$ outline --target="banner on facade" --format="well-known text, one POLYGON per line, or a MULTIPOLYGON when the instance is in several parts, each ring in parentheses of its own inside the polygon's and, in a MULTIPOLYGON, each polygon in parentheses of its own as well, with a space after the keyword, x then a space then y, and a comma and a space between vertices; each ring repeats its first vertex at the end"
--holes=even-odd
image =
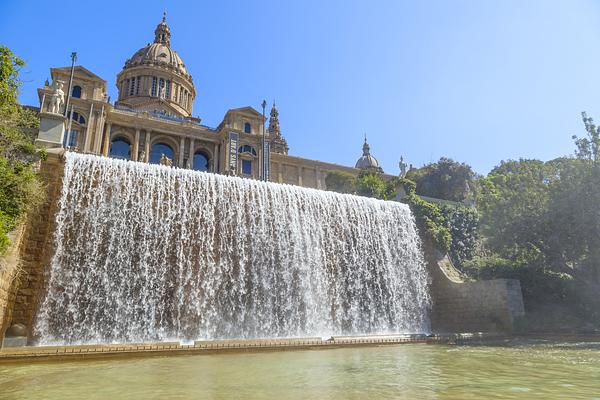
POLYGON ((233 172, 233 173, 237 173, 237 165, 238 149, 238 145, 239 135, 233 132, 229 132, 229 170, 233 172))
POLYGON ((265 181, 269 181, 270 179, 270 142, 265 140, 263 143, 263 175, 265 181))

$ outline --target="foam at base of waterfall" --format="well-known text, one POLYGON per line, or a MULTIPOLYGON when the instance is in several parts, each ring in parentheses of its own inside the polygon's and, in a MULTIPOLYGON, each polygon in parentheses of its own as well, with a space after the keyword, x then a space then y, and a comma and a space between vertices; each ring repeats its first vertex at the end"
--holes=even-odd
POLYGON ((36 319, 35 334, 39 344, 60 344, 209 339, 353 335, 391 333, 420 333, 429 331, 429 310, 428 278, 412 214, 404 204, 291 186, 73 153, 66 153, 65 170, 54 238, 56 249, 49 268, 46 294, 36 319))

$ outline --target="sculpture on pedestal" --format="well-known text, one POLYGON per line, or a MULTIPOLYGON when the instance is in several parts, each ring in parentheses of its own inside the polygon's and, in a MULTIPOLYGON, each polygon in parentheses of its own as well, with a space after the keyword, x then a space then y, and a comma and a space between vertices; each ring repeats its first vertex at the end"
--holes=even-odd
POLYGON ((52 92, 50 96, 50 102, 48 108, 49 113, 59 114, 62 106, 64 102, 64 91, 62 90, 65 82, 58 80, 54 80, 52 86, 52 92))

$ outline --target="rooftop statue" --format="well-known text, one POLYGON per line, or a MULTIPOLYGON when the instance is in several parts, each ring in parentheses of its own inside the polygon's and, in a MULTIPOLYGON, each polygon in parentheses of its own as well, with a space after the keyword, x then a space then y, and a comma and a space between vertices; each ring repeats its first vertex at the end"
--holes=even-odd
POLYGON ((172 160, 163 153, 162 153, 158 164, 171 167, 173 163, 172 160))

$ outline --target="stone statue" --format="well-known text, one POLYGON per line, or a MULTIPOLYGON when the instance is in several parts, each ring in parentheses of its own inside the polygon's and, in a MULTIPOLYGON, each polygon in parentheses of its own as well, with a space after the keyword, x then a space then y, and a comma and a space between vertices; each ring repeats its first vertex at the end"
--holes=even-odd
POLYGON ((163 153, 162 153, 158 164, 171 167, 172 165, 172 160, 169 158, 163 153))
POLYGON ((144 150, 141 150, 138 156, 138 161, 142 162, 146 162, 146 154, 144 150))
POLYGON ((48 112, 56 114, 60 114, 61 108, 64 102, 64 91, 62 90, 65 82, 58 80, 54 80, 52 86, 52 92, 50 96, 50 101, 48 109, 48 112))
POLYGON ((404 160, 402 155, 400 158, 399 166, 400 170, 400 177, 403 178, 406 176, 407 169, 407 165, 404 160))

